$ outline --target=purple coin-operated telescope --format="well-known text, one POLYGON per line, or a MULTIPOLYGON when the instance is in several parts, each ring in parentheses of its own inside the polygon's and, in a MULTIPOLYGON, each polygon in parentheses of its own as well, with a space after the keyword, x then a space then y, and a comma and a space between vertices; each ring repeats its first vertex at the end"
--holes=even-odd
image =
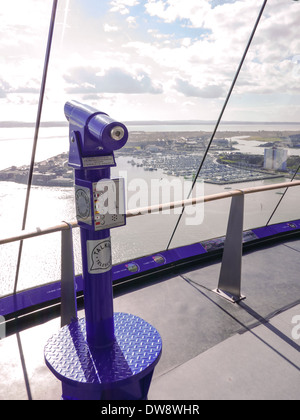
POLYGON ((154 327, 137 316, 121 313, 114 313, 113 306, 112 277, 112 261, 110 229, 126 225, 124 184, 123 179, 110 179, 110 168, 116 166, 114 151, 123 147, 128 139, 128 131, 124 124, 115 121, 107 115, 88 106, 72 101, 65 104, 65 114, 69 124, 69 137, 70 141, 69 164, 75 171, 75 190, 76 212, 81 234, 82 264, 84 287, 85 318, 75 320, 50 339, 45 348, 45 358, 47 366, 62 383, 62 398, 68 400, 128 400, 146 399, 154 369, 161 355, 162 345, 160 336, 154 327))

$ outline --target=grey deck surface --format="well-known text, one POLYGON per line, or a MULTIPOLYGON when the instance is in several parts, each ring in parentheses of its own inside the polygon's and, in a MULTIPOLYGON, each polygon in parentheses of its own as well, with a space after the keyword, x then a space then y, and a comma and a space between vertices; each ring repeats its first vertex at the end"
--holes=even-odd
MULTIPOLYGON (((300 313, 300 239, 246 253, 243 258, 242 293, 248 298, 239 304, 231 304, 210 291, 217 287, 221 263, 207 264, 170 276, 163 277, 155 282, 115 297, 114 302, 114 311, 131 313, 148 321, 160 332, 163 342, 163 353, 155 372, 149 394, 149 400, 183 400, 290 399, 300 399, 300 339, 292 336, 292 331, 300 333, 300 329, 293 322, 300 313)), ((60 329, 60 320, 56 319, 0 341, 0 375, 2 382, 0 399, 61 399, 61 385, 44 364, 43 348, 48 338, 60 329)), ((83 317, 84 313, 80 311, 79 316, 83 317)))

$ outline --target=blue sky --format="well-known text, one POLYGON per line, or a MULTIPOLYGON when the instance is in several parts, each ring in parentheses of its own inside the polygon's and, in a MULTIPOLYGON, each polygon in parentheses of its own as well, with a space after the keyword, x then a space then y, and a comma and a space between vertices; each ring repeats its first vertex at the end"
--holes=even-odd
MULTIPOLYGON (((188 119, 215 120, 219 114, 262 4, 262 0, 184 0, 59 0, 43 117, 46 120, 61 120, 64 101, 76 99, 97 107, 123 120, 172 119, 188 119)), ((300 52, 298 21, 300 4, 291 0, 270 0, 225 115, 227 120, 272 121, 297 121, 300 112, 300 52)), ((52 2, 37 0, 11 0, 2 5, 0 13, 0 107, 3 119, 11 120, 22 111, 24 119, 34 121, 35 117, 52 2)))

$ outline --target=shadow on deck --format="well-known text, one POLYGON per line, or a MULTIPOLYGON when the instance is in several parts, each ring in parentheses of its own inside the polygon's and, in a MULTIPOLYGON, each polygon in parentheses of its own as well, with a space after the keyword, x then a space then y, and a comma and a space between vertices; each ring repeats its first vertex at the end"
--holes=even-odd
MULTIPOLYGON (((152 400, 262 400, 298 400, 300 396, 300 292, 300 239, 277 244, 246 253, 243 258, 242 292, 248 298, 238 304, 231 304, 211 291, 217 286, 221 262, 208 263, 166 276, 142 286, 116 293, 114 300, 114 311, 134 314, 148 321, 160 332, 163 342, 163 354, 155 371, 148 398, 152 400)), ((61 399, 61 384, 51 373, 45 365, 43 348, 48 338, 60 329, 60 318, 55 318, 0 341, 1 375, 2 385, 0 392, 0 400, 32 399, 37 400, 61 399)), ((83 317, 84 313, 80 311, 78 316, 83 317)))

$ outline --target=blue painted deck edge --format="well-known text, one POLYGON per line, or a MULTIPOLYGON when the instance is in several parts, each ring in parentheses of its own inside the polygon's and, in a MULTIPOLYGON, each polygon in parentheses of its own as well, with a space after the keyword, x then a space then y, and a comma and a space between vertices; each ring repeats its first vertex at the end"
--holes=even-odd
MULTIPOLYGON (((221 237, 194 244, 156 253, 151 255, 113 266, 113 282, 118 282, 139 274, 145 274, 163 266, 170 266, 179 261, 206 254, 224 248, 225 237, 221 237)), ((60 280, 49 284, 40 286, 22 291, 15 294, 6 296, 0 299, 0 315, 5 317, 10 314, 21 311, 34 306, 60 299, 61 295, 61 291, 60 280)), ((244 232, 244 243, 273 237, 277 235, 300 230, 300 219, 294 221, 286 222, 264 227, 257 228, 244 232)), ((83 291, 83 280, 81 276, 76 276, 75 280, 77 293, 83 291)))

